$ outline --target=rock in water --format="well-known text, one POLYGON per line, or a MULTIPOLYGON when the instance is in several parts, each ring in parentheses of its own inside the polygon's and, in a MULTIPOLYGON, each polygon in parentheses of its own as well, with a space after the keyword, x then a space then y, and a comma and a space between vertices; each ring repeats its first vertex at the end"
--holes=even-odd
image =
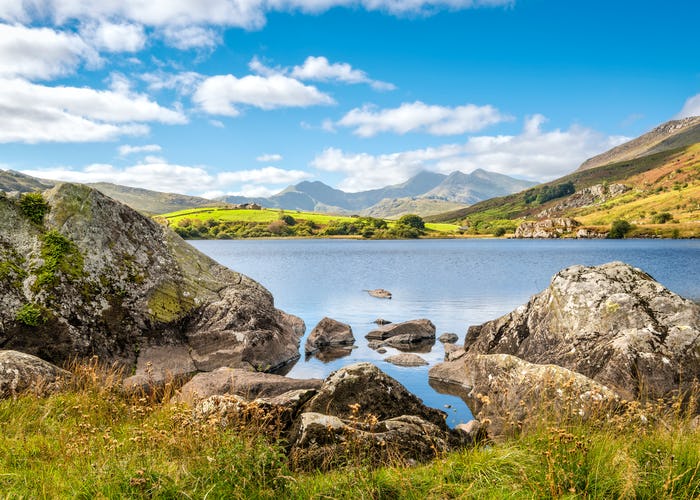
POLYGON ((370 340, 382 340, 401 335, 408 336, 403 338, 405 343, 429 341, 434 341, 436 329, 433 323, 427 319, 417 319, 399 323, 387 324, 369 332, 365 337, 370 340))
POLYGON ((374 289, 372 290, 367 290, 368 293, 372 296, 378 298, 391 299, 392 297, 392 293, 384 289, 374 289))
POLYGON ((384 361, 385 361, 398 366, 410 367, 414 367, 428 365, 428 362, 424 359, 416 354, 410 353, 402 353, 385 358, 384 361))
POLYGON ((210 371, 221 366, 251 366, 258 370, 271 370, 297 359, 301 324, 275 308, 271 294, 255 281, 218 264, 189 245, 173 232, 93 189, 81 185, 61 184, 44 194, 50 208, 43 221, 32 220, 14 200, 0 198, 0 259, 8 271, 0 273, 0 345, 32 354, 57 364, 71 358, 96 355, 104 362, 117 362, 128 368, 137 367, 136 383, 194 371, 210 371))
POLYGON ((686 389, 700 377, 700 306, 668 290, 644 272, 621 262, 614 262, 595 267, 574 266, 556 273, 548 288, 511 313, 482 325, 470 327, 465 340, 465 349, 468 354, 510 353, 531 363, 554 364, 585 375, 614 390, 625 398, 664 397, 679 389, 686 389))
POLYGON ((306 343, 305 349, 307 353, 312 353, 321 348, 332 346, 347 345, 352 345, 355 341, 350 325, 343 323, 327 317, 324 317, 310 333, 306 343))

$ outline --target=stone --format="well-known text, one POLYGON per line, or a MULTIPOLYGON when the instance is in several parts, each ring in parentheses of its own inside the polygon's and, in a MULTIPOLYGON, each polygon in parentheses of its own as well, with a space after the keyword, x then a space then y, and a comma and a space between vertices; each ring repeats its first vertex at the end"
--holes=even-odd
POLYGON ((0 198, 0 259, 9 263, 10 271, 0 276, 0 345, 36 356, 55 364, 96 355, 103 364, 119 364, 127 372, 136 370, 135 382, 185 376, 194 371, 210 371, 223 366, 251 366, 260 371, 275 371, 297 360, 303 322, 275 308, 272 296, 264 287, 247 277, 221 266, 189 245, 168 228, 87 186, 63 183, 43 193, 50 208, 40 226, 21 213, 14 199, 0 198), (50 268, 45 266, 46 252, 51 252, 61 265, 50 268))
POLYGON ((538 219, 557 217, 569 210, 602 204, 625 193, 631 189, 625 185, 617 183, 607 185, 599 184, 584 188, 564 198, 560 201, 535 215, 538 219))
POLYGON ((391 299, 392 297, 392 293, 384 289, 374 289, 372 290, 367 290, 367 291, 372 297, 386 299, 391 299))
POLYGON ((459 339, 458 335, 454 333, 442 333, 438 338, 439 341, 444 344, 452 344, 456 343, 459 339))
POLYGON ((386 325, 392 323, 391 321, 386 320, 382 318, 378 318, 372 322, 374 323, 381 326, 386 325))
POLYGON ((581 224, 574 219, 568 218, 554 218, 552 219, 546 219, 534 222, 528 221, 521 223, 516 229, 514 236, 516 238, 558 238, 570 234, 581 224))
POLYGON ((471 443, 478 443, 487 439, 488 435, 486 427, 478 419, 474 419, 466 423, 461 423, 455 426, 455 430, 464 434, 467 440, 471 443))
POLYGON ((394 323, 382 326, 377 329, 371 331, 365 336, 369 340, 384 340, 399 335, 412 335, 416 342, 421 339, 426 340, 434 340, 436 330, 434 325, 429 319, 417 319, 399 323, 394 323))
POLYGON ((205 399, 211 396, 233 394, 249 400, 266 397, 274 397, 291 390, 314 390, 320 388, 323 381, 319 379, 296 379, 274 374, 256 372, 252 370, 238 369, 223 367, 211 372, 200 373, 194 376, 189 382, 182 386, 178 393, 173 399, 174 402, 185 402, 191 404, 199 400, 205 399))
POLYGON ((355 340, 350 325, 338 321, 325 316, 314 328, 307 339, 305 349, 307 353, 312 353, 316 351, 320 348, 331 346, 352 345, 355 340))
POLYGON ((414 367, 428 365, 428 362, 421 357, 416 354, 410 353, 402 353, 385 358, 384 361, 399 366, 410 367, 414 367))
POLYGON ((0 399, 14 397, 24 392, 29 392, 39 395, 44 395, 59 390, 70 377, 70 373, 35 356, 11 350, 1 350, 0 355, 0 399))
POLYGON ((372 415, 381 421, 405 415, 415 415, 447 431, 444 412, 425 406, 419 398, 408 391, 404 386, 371 363, 364 362, 350 365, 331 373, 325 380, 315 396, 304 407, 304 411, 336 416, 342 419, 349 419, 361 415, 372 415), (357 404, 357 411, 352 409, 357 404))
POLYGON ((601 384, 583 375, 555 365, 534 364, 507 354, 469 354, 457 360, 438 364, 429 370, 429 380, 432 387, 439 391, 460 396, 471 410, 473 414, 486 428, 489 436, 498 436, 511 431, 517 431, 531 419, 535 421, 542 415, 582 418, 598 417, 611 405, 616 405, 619 399, 617 394, 601 384))
POLYGON ((585 375, 608 387, 627 399, 648 397, 654 399, 673 395, 676 390, 688 390, 700 376, 700 306, 673 293, 642 271, 621 262, 613 262, 595 267, 573 266, 556 273, 548 288, 511 313, 482 325, 470 327, 465 340, 465 352, 472 354, 511 354, 533 363, 558 365, 585 375))
POLYGON ((423 332, 417 332, 415 333, 409 333, 392 336, 382 342, 384 346, 392 347, 405 352, 421 352, 425 353, 430 352, 435 342, 435 337, 426 337, 423 332))

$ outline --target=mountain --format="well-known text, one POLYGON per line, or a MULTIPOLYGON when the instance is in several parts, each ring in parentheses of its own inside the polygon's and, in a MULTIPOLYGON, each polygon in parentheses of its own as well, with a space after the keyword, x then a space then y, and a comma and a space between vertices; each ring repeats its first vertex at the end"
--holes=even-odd
POLYGON ((371 215, 377 217, 396 217, 408 213, 417 213, 425 215, 479 201, 488 198, 519 191, 535 184, 479 169, 469 174, 454 172, 449 175, 423 171, 402 183, 372 190, 350 193, 333 188, 319 181, 305 181, 289 187, 277 194, 265 199, 258 198, 224 197, 219 199, 229 203, 257 202, 265 207, 344 214, 354 214, 371 215))
MULTIPOLYGON (((172 193, 166 193, 108 183, 94 183, 88 185, 144 214, 152 215, 172 212, 185 209, 215 206, 221 206, 225 203, 197 197, 172 193)), ((22 193, 36 191, 42 191, 53 187, 61 183, 57 181, 36 178, 11 170, 0 170, 0 191, 22 193)))
POLYGON ((575 219, 576 227, 593 234, 606 234, 615 220, 623 220, 633 225, 632 236, 700 237, 700 137, 693 139, 693 135, 699 131, 700 118, 695 118, 667 123, 653 130, 658 131, 653 138, 647 134, 589 160, 583 165, 595 165, 594 158, 615 158, 643 150, 652 151, 641 156, 578 170, 556 180, 510 195, 488 199, 465 208, 427 217, 426 222, 450 222, 469 227, 473 233, 496 233, 498 229, 512 231, 524 221, 563 218, 575 219))
POLYGON ((577 170, 585 170, 609 164, 637 158, 694 144, 700 141, 700 116, 696 116, 667 122, 659 126, 637 138, 587 160, 577 170))

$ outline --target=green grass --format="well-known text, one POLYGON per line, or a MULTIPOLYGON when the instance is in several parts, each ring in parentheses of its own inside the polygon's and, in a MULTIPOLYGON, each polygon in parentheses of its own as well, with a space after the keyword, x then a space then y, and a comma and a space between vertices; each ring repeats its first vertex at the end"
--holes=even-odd
POLYGON ((412 466, 391 462, 375 469, 360 462, 329 472, 292 470, 284 452, 283 444, 254 422, 224 429, 216 421, 197 421, 188 407, 160 403, 150 398, 124 395, 119 389, 119 374, 101 370, 94 364, 73 367, 74 380, 64 392, 46 397, 28 395, 0 402, 0 490, 4 498, 355 498, 418 499, 443 498, 698 498, 700 494, 700 430, 681 411, 656 411, 639 405, 627 414, 585 424, 545 420, 505 440, 443 455, 427 464, 412 466))

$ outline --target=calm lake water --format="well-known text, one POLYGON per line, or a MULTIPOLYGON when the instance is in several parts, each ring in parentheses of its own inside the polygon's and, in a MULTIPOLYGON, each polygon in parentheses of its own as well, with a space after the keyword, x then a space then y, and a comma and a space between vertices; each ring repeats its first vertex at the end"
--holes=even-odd
MULTIPOLYGON (((695 300, 700 300, 700 240, 415 240, 381 241, 309 239, 305 240, 226 240, 190 241, 194 246, 222 264, 257 280, 272 292, 277 307, 305 319, 308 334, 324 316, 351 324, 357 347, 349 355, 335 360, 303 359, 304 338, 301 345, 302 357, 287 375, 298 378, 324 377, 341 366, 360 361, 372 362, 405 385, 428 405, 447 411, 450 426, 472 419, 471 413, 462 400, 453 396, 439 394, 428 385, 428 366, 413 368, 396 367, 384 361, 385 357, 400 352, 390 348, 384 356, 367 347, 365 334, 375 327, 373 321, 379 317, 395 322, 427 317, 437 326, 437 336, 445 332, 457 333, 462 344, 468 326, 485 322, 511 311, 548 286, 551 277, 561 269, 575 264, 594 265, 620 260, 641 268, 674 292, 695 300), (391 301, 371 297, 364 290, 384 287, 394 293, 391 301)), ((444 347, 437 341, 429 352, 418 354, 432 365, 443 361, 444 347)))

